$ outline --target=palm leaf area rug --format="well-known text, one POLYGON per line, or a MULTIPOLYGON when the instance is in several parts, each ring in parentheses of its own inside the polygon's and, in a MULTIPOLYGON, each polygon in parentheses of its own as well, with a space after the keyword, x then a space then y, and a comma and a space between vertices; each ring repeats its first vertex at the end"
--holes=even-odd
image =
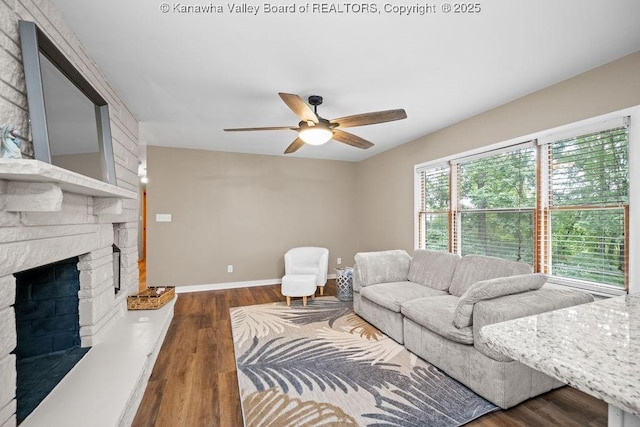
POLYGON ((231 308, 231 317, 239 387, 245 426, 297 427, 304 426, 459 426, 498 408, 416 356, 353 313, 352 304, 339 301, 334 297, 322 297, 310 301, 308 306, 278 303, 231 308))

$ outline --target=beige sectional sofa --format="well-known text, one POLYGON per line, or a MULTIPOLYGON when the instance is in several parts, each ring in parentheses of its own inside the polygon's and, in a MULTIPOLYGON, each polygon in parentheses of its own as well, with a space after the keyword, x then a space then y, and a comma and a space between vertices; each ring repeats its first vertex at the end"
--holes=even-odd
POLYGON ((479 330, 485 325, 593 301, 593 297, 585 292, 542 288, 546 276, 532 273, 532 268, 527 264, 491 257, 472 255, 461 257, 451 253, 417 250, 412 258, 403 250, 359 253, 355 256, 354 278, 354 309, 356 313, 417 355, 439 368, 483 397, 504 409, 562 385, 562 383, 493 351, 480 341, 479 330))

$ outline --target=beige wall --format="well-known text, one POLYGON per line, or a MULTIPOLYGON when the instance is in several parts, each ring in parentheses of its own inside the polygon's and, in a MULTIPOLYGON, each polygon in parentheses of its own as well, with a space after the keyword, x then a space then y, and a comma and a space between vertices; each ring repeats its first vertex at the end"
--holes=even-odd
POLYGON ((352 265, 357 248, 356 164, 349 162, 304 159, 158 147, 150 146, 147 151, 148 167, 148 235, 147 256, 149 285, 195 285, 258 280, 279 279, 284 273, 283 255, 289 248, 299 246, 324 246, 330 250, 330 273, 334 273, 337 257, 341 257, 344 265, 352 265), (159 213, 172 213, 172 223, 157 223, 154 216, 159 213), (227 264, 234 264, 234 273, 227 273, 227 264))
POLYGON ((413 165, 511 139, 640 104, 640 51, 618 60, 463 121, 366 160, 358 163, 358 211, 361 219, 359 223, 359 251, 366 251, 399 248, 412 252, 414 247, 413 188, 413 165))

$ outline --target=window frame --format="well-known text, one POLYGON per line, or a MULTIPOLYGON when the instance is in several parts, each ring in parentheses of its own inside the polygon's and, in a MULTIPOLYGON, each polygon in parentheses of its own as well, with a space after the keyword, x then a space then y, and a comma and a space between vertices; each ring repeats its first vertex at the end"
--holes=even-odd
MULTIPOLYGON (((553 145, 564 140, 626 127, 627 132, 629 171, 629 181, 631 181, 630 170, 631 166, 630 153, 631 144, 629 116, 621 116, 613 119, 600 121, 566 131, 538 141, 538 148, 540 169, 538 175, 539 186, 538 191, 538 221, 550 228, 539 236, 546 236, 537 243, 537 248, 540 252, 539 262, 537 265, 538 271, 548 274, 549 268, 553 269, 553 251, 551 230, 552 224, 551 217, 554 212, 588 210, 622 210, 625 225, 623 238, 625 247, 629 248, 629 203, 595 203, 585 204, 581 203, 568 205, 562 204, 554 206, 550 192, 550 181, 552 177, 551 165, 553 161, 553 145)), ((556 284, 592 290, 598 290, 606 294, 623 294, 629 292, 629 249, 625 253, 624 278, 624 288, 613 285, 549 274, 548 281, 556 284)), ((631 191, 629 186, 629 197, 631 191)))
MULTIPOLYGON (((609 285, 549 275, 548 279, 549 287, 570 287, 583 289, 597 295, 610 296, 640 291, 640 283, 634 283, 634 278, 640 274, 640 194, 634 195, 634 182, 640 182, 640 105, 610 113, 504 141, 419 164, 414 165, 414 249, 419 249, 421 244, 419 233, 419 217, 421 197, 420 190, 420 172, 446 163, 450 164, 450 174, 455 176, 456 164, 464 160, 489 156, 516 149, 531 144, 538 147, 536 183, 537 200, 534 212, 534 263, 534 271, 542 271, 546 251, 540 248, 548 245, 547 238, 540 238, 546 231, 542 216, 543 203, 548 203, 540 189, 545 171, 543 162, 540 158, 540 146, 560 140, 619 127, 622 122, 628 127, 628 158, 629 202, 626 209, 626 228, 625 240, 628 241, 626 255, 627 280, 625 290, 609 285)), ((457 202, 457 191, 455 187, 451 193, 450 208, 452 212, 450 222, 450 252, 460 253, 459 217, 457 202)))

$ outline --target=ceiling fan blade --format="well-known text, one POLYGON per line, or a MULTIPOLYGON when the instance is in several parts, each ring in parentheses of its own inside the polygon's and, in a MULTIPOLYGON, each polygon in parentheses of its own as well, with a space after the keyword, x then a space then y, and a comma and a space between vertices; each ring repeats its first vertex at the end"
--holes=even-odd
POLYGON ((300 138, 296 138, 287 148, 284 153, 285 154, 289 154, 294 152, 304 145, 304 141, 300 138))
POLYGON ((314 112, 298 95, 285 93, 278 93, 281 98, 287 105, 301 120, 306 122, 311 121, 315 123, 320 122, 317 116, 314 112))
POLYGON ((222 130, 230 132, 241 131, 257 131, 278 130, 296 130, 299 128, 287 126, 283 126, 281 127, 264 127, 242 128, 235 128, 224 129, 222 130))
POLYGON ((331 124, 338 124, 338 127, 343 128, 361 126, 387 122, 404 119, 407 117, 406 113, 404 109, 396 109, 394 110, 390 110, 366 113, 342 117, 330 121, 331 124))
POLYGON ((350 133, 342 131, 338 129, 333 129, 333 139, 346 144, 359 148, 363 149, 367 149, 373 146, 374 144, 362 138, 350 133))

